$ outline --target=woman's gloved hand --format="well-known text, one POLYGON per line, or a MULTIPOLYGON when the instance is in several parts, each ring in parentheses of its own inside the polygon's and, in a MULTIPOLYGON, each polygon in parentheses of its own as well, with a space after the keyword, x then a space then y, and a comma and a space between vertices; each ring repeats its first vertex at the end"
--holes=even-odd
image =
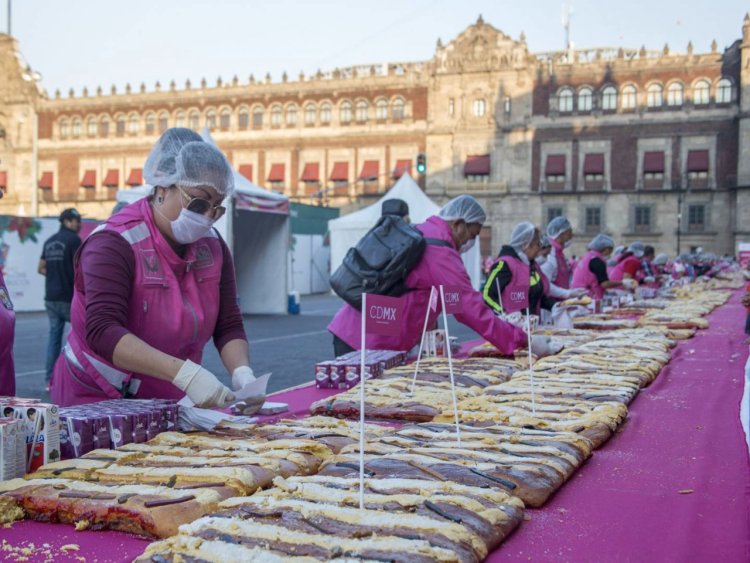
POLYGON ((251 382, 256 380, 253 370, 248 366, 240 366, 235 369, 232 374, 232 386, 235 391, 237 391, 241 389, 251 382))
POLYGON ((234 400, 234 394, 209 371, 187 359, 173 380, 173 384, 185 392, 190 399, 194 402, 196 406, 204 408, 223 407, 230 403, 234 400))
POLYGON ((643 279, 644 284, 645 283, 653 283, 656 281, 654 276, 648 276, 643 279))
POLYGON ((572 298, 579 298, 584 296, 588 294, 588 291, 584 288, 572 288, 568 290, 569 292, 569 297, 572 298))
POLYGON ((557 353, 562 347, 556 344, 555 344, 549 336, 541 335, 532 335, 530 344, 531 352, 539 358, 557 353))
POLYGON ((634 290, 637 286, 638 288, 638 283, 635 279, 629 278, 624 278, 622 281, 623 288, 624 288, 628 290, 634 290))

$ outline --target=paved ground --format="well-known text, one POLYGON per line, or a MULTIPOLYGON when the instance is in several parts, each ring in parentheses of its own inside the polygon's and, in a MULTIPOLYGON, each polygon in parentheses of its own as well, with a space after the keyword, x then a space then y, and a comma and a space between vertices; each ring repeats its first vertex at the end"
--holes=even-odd
MULTIPOLYGON (((249 338, 251 354, 251 366, 258 375, 271 371, 273 375, 268 385, 271 392, 310 381, 313 377, 313 367, 316 362, 333 357, 332 338, 326 327, 342 302, 336 297, 328 294, 302 297, 301 315, 255 315, 245 317, 245 327, 249 338)), ((22 313, 17 316, 16 332, 14 346, 18 396, 48 398, 45 388, 44 370, 48 328, 48 321, 45 313, 22 313)), ((228 384, 230 380, 212 343, 206 346, 203 365, 228 384)), ((463 340, 476 337, 476 333, 450 319, 451 333, 463 340)))

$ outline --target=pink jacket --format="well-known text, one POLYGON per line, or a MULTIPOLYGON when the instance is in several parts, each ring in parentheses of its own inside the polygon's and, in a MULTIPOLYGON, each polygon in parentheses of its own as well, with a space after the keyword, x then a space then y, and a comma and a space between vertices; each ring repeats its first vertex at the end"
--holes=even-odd
POLYGON ((2 272, 0 272, 0 396, 4 395, 15 396, 15 376, 13 356, 13 347, 15 323, 15 315, 8 291, 3 278, 2 272))
POLYGON ((555 258, 557 266, 557 274, 555 279, 550 281, 560 288, 569 289, 570 287, 570 272, 568 264, 564 254, 562 245, 555 239, 550 237, 548 240, 555 254, 555 258))
POLYGON ((643 271, 641 263, 641 260, 633 255, 631 255, 621 260, 614 266, 612 268, 608 275, 612 281, 623 281, 625 268, 630 265, 637 265, 638 269, 634 278, 639 281, 643 278, 643 271))
MULTIPOLYGON (((131 246, 135 255, 135 272, 130 299, 127 326, 128 331, 151 346, 170 355, 200 363, 204 346, 214 332, 219 310, 219 288, 223 262, 221 242, 215 232, 186 247, 184 257, 178 256, 156 228, 149 202, 145 198, 121 210, 101 227, 119 233, 131 246)), ((180 398, 185 394, 169 382, 146 375, 123 371, 94 352, 86 341, 86 294, 76 286, 71 307, 71 330, 65 349, 56 363, 51 386, 52 401, 62 407, 129 395, 141 398, 180 398)), ((78 254, 85 249, 85 241, 78 254)))
POLYGON ((593 258, 598 258, 603 260, 601 253, 597 251, 591 250, 584 256, 578 264, 573 275, 572 288, 583 288, 588 290, 593 299, 602 299, 604 294, 604 290, 599 283, 595 274, 590 271, 589 264, 593 258))
MULTIPOLYGON (((457 287, 461 289, 462 313, 454 315, 457 320, 473 329, 502 352, 509 355, 516 349, 526 344, 527 338, 524 332, 499 318, 485 305, 482 295, 471 286, 471 282, 452 238, 450 224, 436 215, 417 227, 426 238, 440 239, 450 243, 450 247, 428 245, 420 262, 407 276, 406 285, 413 290, 404 295, 404 318, 401 328, 401 334, 397 337, 367 334, 367 349, 409 350, 419 343, 427 310, 431 287, 438 289, 438 285, 457 287)), ((329 331, 357 350, 361 348, 361 313, 345 303, 328 326, 329 331)), ((434 323, 441 311, 439 299, 437 311, 430 313, 428 327, 434 323)))

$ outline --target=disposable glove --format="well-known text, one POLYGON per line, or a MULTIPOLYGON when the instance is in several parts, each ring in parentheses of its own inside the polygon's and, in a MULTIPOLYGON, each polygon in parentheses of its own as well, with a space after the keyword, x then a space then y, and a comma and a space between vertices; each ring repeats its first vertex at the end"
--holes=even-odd
POLYGON ((533 335, 531 338, 530 348, 532 353, 539 358, 557 353, 562 347, 561 345, 554 343, 549 336, 539 335, 533 335))
POLYGON ((651 283, 655 282, 655 278, 652 276, 648 276, 643 279, 644 284, 645 283, 651 283))
POLYGON ((187 359, 173 380, 173 384, 182 390, 194 402, 196 406, 204 408, 223 407, 230 403, 234 400, 234 394, 209 371, 187 359))
POLYGON ((236 368, 233 372, 232 377, 232 386, 235 391, 239 390, 256 379, 253 370, 248 366, 241 366, 236 368))
POLYGON ((631 278, 626 278, 622 280, 622 284, 625 289, 631 290, 635 289, 638 285, 637 281, 631 278))

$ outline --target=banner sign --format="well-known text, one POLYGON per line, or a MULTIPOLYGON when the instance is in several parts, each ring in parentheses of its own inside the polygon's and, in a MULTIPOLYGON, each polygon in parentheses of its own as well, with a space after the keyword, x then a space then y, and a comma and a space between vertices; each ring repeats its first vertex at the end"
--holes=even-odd
POLYGON ((462 313, 462 298, 461 289, 458 287, 445 286, 444 289, 444 293, 446 312, 449 314, 458 314, 462 313))
POLYGON ((400 298, 371 294, 367 294, 365 310, 362 312, 365 316, 365 326, 367 334, 375 334, 387 336, 396 336, 400 334, 401 324, 403 309, 403 300, 400 298))

